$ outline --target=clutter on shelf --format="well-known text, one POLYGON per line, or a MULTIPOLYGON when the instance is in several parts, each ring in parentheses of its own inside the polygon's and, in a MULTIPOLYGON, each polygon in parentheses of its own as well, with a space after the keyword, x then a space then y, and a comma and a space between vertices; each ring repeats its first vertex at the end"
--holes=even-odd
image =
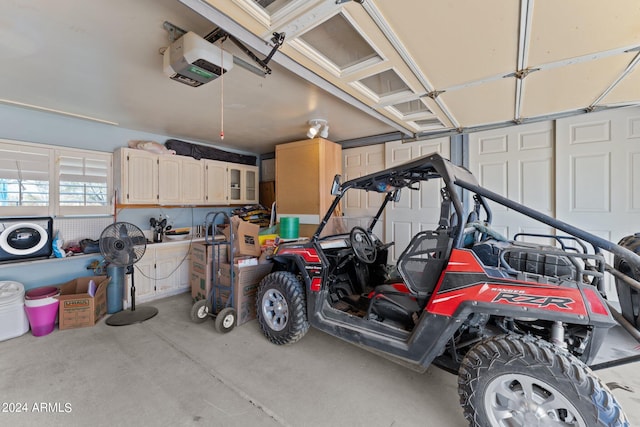
POLYGON ((165 147, 173 151, 179 155, 189 156, 199 160, 202 158, 249 165, 256 165, 256 156, 246 155, 224 151, 216 148, 187 142, 175 139, 168 139, 165 143, 165 147))
POLYGON ((176 151, 170 149, 159 143, 154 141, 136 140, 130 140, 128 143, 128 147, 131 148, 138 149, 150 152, 156 154, 171 155, 175 155, 176 151))
POLYGON ((252 205, 248 205, 231 210, 234 216, 235 215, 247 222, 258 225, 260 227, 268 227, 270 224, 270 219, 271 213, 269 209, 260 204, 256 204, 252 205))
POLYGON ((150 226, 152 227, 153 235, 153 242, 156 243, 162 242, 164 234, 168 231, 171 230, 172 226, 167 224, 167 218, 162 218, 162 216, 158 219, 154 218, 150 218, 150 226))

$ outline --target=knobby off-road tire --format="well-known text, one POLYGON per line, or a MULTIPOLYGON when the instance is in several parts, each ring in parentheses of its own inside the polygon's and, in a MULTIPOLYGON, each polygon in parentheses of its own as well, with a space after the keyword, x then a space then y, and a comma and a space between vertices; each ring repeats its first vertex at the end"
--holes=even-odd
POLYGON ((458 386, 460 401, 470 426, 479 427, 517 426, 528 427, 551 425, 555 426, 608 427, 629 425, 621 408, 611 392, 585 364, 567 352, 545 341, 529 336, 508 335, 490 338, 474 346, 465 356, 459 369, 458 386))
POLYGON ((293 273, 281 271, 269 274, 260 283, 257 299, 257 315, 260 327, 265 336, 274 344, 282 345, 295 343, 305 335, 310 327, 307 319, 305 293, 302 285, 293 273))
MULTIPOLYGON (((623 317, 636 327, 640 326, 640 293, 636 290, 632 288, 621 280, 616 277, 616 287, 623 317)), ((618 244, 636 254, 640 255, 640 233, 627 236, 620 240, 618 244)), ((614 258, 614 267, 621 272, 634 279, 640 282, 640 276, 634 273, 630 265, 617 255, 614 258)))

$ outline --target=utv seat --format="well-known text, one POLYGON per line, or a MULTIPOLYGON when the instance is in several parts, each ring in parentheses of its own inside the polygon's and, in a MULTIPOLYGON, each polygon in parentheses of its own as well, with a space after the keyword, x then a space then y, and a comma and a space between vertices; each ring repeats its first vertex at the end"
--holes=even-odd
POLYGON ((449 228, 443 228, 436 231, 423 231, 415 235, 397 262, 397 268, 403 281, 378 286, 369 295, 370 301, 369 305, 368 316, 383 321, 387 320, 400 325, 406 329, 411 330, 433 291, 439 279, 448 259, 452 243, 449 228))
POLYGON ((474 245, 472 250, 485 266, 504 267, 510 273, 515 275, 519 272, 536 274, 537 275, 558 278, 577 278, 577 268, 571 261, 569 257, 557 254, 556 247, 532 243, 490 239, 474 245))

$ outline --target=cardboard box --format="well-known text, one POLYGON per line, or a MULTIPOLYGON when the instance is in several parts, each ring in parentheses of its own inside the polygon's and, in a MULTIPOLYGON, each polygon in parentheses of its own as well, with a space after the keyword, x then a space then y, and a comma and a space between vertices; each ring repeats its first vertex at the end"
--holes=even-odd
MULTIPOLYGON (((233 230, 233 241, 232 243, 234 256, 252 256, 259 257, 261 254, 261 249, 259 241, 259 233, 260 229, 259 225, 244 221, 237 216, 232 216, 230 219, 233 230)), ((224 227, 222 232, 227 240, 230 240, 229 227, 224 227)))
POLYGON ((217 264, 227 263, 227 244, 216 245, 201 243, 192 244, 189 273, 190 275, 190 282, 192 293, 192 299, 197 300, 206 298, 209 294, 211 278, 211 272, 213 255, 215 255, 217 264))
POLYGON ((189 279, 193 301, 197 301, 199 300, 206 299, 209 294, 210 288, 210 274, 201 273, 197 271, 191 270, 190 272, 189 279))
MULTIPOLYGON (((234 266, 235 286, 242 286, 254 284, 258 284, 266 275, 270 273, 273 266, 272 262, 267 264, 261 264, 250 266, 241 266, 243 267, 234 266)), ((231 269, 229 264, 221 264, 220 269, 220 283, 228 287, 231 283, 231 269)))
MULTIPOLYGON (((259 283, 266 275, 270 273, 273 266, 272 263, 249 266, 239 267, 235 265, 234 270, 235 281, 233 289, 234 293, 234 307, 237 313, 239 325, 256 318, 256 303, 255 299, 259 283)), ((210 265, 204 270, 196 268, 190 272, 190 282, 194 301, 207 298, 211 290, 211 270, 210 265)), ((219 275, 217 279, 220 286, 226 287, 230 287, 231 282, 230 278, 231 272, 229 264, 220 264, 219 275)), ((224 308, 229 297, 230 288, 222 289, 217 292, 216 311, 217 312, 224 308)))
POLYGON ((239 224, 237 238, 239 246, 239 256, 250 256, 259 257, 261 254, 261 249, 259 241, 259 232, 260 228, 259 225, 243 221, 239 224))
POLYGON ((211 262, 213 255, 215 254, 217 260, 224 262, 228 261, 228 256, 227 252, 228 244, 216 244, 216 245, 201 243, 193 243, 192 246, 190 259, 197 262, 201 264, 205 264, 211 262))
POLYGON ((90 276, 75 279, 60 285, 59 308, 59 329, 65 329, 92 326, 105 315, 107 310, 106 291, 110 278, 106 276, 90 276), (95 294, 92 298, 88 293, 89 283, 93 279, 97 286, 95 294))

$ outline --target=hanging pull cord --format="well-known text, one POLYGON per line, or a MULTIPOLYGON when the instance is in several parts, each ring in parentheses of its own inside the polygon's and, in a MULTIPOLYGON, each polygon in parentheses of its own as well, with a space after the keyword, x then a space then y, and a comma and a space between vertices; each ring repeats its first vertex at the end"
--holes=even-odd
POLYGON ((220 136, 221 140, 224 140, 224 73, 225 75, 224 68, 224 55, 223 44, 224 40, 220 43, 221 57, 221 103, 220 107, 221 119, 221 125, 220 136))

